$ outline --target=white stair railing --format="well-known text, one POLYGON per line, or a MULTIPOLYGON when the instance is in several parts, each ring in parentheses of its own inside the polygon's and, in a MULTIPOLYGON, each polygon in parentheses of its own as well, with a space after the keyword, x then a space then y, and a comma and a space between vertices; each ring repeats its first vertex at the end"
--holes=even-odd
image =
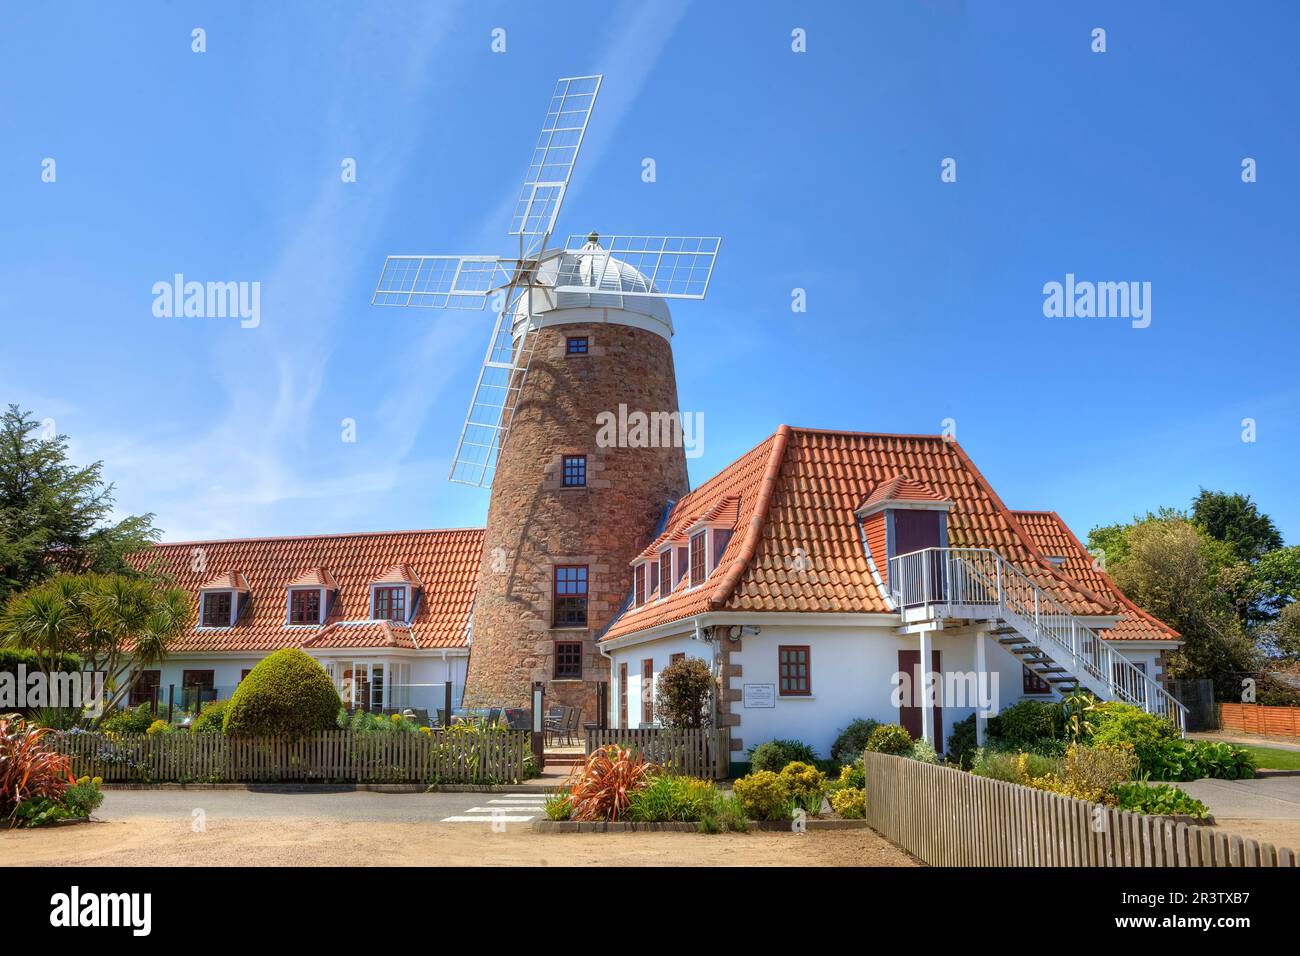
POLYGON ((1160 685, 1116 651, 1094 631, 996 551, 990 549, 932 548, 897 556, 889 561, 889 585, 895 604, 902 610, 927 609, 930 617, 989 617, 1005 621, 1099 696, 1136 705, 1170 720, 1182 733, 1185 729, 1186 708, 1160 685))

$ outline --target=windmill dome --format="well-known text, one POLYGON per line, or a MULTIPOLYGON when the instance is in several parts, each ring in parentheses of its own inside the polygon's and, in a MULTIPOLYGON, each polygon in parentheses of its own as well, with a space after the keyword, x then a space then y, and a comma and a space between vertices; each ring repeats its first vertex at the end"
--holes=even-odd
MULTIPOLYGON (((546 254, 538 270, 538 287, 531 291, 534 328, 573 323, 613 323, 646 329, 667 338, 673 334, 671 313, 665 299, 651 296, 621 294, 656 292, 649 279, 632 265, 611 255, 599 243, 599 237, 593 233, 577 253, 558 251, 546 254), (591 292, 553 291, 556 284, 591 287, 591 292)), ((527 319, 528 299, 522 295, 515 311, 513 333, 516 338, 523 333, 527 319)))

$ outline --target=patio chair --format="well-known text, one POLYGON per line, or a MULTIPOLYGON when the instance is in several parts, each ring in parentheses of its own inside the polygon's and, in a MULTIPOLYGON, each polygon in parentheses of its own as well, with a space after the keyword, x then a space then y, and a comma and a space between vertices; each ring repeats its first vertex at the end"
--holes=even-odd
POLYGON ((553 741, 556 735, 560 732, 566 709, 563 705, 557 705, 548 709, 544 719, 544 731, 545 737, 548 743, 553 741))
POLYGON ((435 727, 439 729, 446 729, 448 726, 446 709, 441 708, 436 709, 437 720, 435 727))
POLYGON ((581 707, 568 707, 567 711, 561 732, 565 739, 577 743, 580 724, 581 712, 581 707))
POLYGON ((496 726, 500 718, 502 712, 502 708, 491 708, 488 712, 486 719, 486 726, 489 728, 496 726))
POLYGON ((430 722, 429 711, 426 709, 414 708, 407 712, 412 714, 411 718, 418 726, 430 726, 430 722))
POLYGON ((532 727, 531 714, 531 710, 524 708, 506 708, 504 712, 508 728, 511 730, 526 731, 531 731, 532 727))

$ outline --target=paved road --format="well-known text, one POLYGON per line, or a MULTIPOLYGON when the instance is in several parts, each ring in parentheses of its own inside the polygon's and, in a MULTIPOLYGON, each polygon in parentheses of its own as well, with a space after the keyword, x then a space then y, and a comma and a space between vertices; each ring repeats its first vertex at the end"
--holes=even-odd
POLYGON ((541 816, 545 794, 432 793, 396 794, 363 791, 315 792, 262 792, 243 790, 194 790, 106 790, 104 803, 95 815, 103 821, 119 821, 147 818, 156 819, 191 818, 195 810, 201 809, 209 820, 269 819, 304 818, 345 822, 408 822, 491 823, 495 815, 509 823, 524 823, 541 816))
POLYGON ((1300 820, 1300 777, 1267 777, 1247 780, 1203 780, 1177 784, 1180 788, 1205 803, 1217 819, 1288 820, 1300 820))

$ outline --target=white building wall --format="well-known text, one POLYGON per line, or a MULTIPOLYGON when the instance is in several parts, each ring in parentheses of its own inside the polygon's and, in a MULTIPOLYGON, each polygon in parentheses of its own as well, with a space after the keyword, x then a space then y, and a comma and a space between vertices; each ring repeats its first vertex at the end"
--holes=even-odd
POLYGON ((699 658, 711 665, 714 659, 710 643, 694 640, 689 632, 614 652, 611 670, 609 727, 619 728, 619 664, 626 664, 628 671, 627 715, 629 728, 654 725, 643 723, 641 719, 643 694, 648 692, 653 700, 654 686, 660 673, 671 661, 672 655, 683 653, 689 658, 699 658), (653 661, 652 679, 648 688, 642 677, 643 662, 646 658, 653 661))

